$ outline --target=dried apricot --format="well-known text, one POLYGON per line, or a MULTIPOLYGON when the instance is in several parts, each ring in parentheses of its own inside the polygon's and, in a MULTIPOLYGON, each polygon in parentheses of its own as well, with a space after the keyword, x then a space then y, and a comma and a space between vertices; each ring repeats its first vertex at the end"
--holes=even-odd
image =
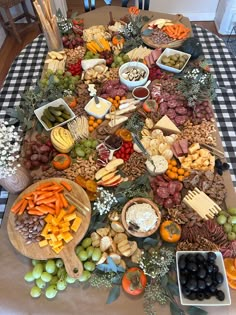
POLYGON ((225 258, 224 260, 225 270, 226 268, 226 273, 229 279, 234 280, 236 280, 236 269, 234 265, 234 258, 225 258))
POLYGON ((115 96, 115 100, 118 101, 120 100, 120 96, 115 96))
POLYGON ((170 172, 168 176, 172 179, 177 179, 178 176, 177 173, 170 171, 170 172))
POLYGON ((189 171, 185 171, 184 173, 184 177, 186 177, 190 176, 190 172, 189 171))
POLYGON ((93 120, 89 120, 88 122, 89 126, 92 126, 94 122, 93 120))
POLYGON ((79 175, 77 177, 76 175, 75 181, 77 184, 84 188, 86 188, 86 182, 87 182, 85 178, 79 175))
POLYGON ((236 280, 231 280, 233 279, 228 278, 228 285, 231 287, 229 288, 236 289, 236 280))
POLYGON ((179 175, 177 179, 180 181, 183 181, 184 180, 184 176, 183 175, 179 175))

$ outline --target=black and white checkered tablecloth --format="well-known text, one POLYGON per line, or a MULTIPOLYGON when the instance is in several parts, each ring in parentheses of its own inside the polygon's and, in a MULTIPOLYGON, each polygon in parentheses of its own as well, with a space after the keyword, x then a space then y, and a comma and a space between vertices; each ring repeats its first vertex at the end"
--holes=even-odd
MULTIPOLYGON (((199 27, 192 25, 194 36, 200 39, 202 44, 205 58, 211 60, 211 70, 215 77, 220 88, 217 91, 217 98, 213 104, 219 130, 225 152, 226 157, 231 166, 230 171, 235 188, 236 186, 236 153, 234 148, 236 147, 236 58, 228 49, 223 41, 215 35, 199 27)), ((0 119, 9 119, 6 115, 5 109, 11 107, 18 105, 20 102, 20 93, 24 92, 29 86, 34 85, 40 76, 47 50, 46 42, 42 34, 27 46, 15 60, 10 69, 0 94, 0 119)), ((7 202, 8 194, 0 188, 0 224, 4 213, 5 206, 7 202)))

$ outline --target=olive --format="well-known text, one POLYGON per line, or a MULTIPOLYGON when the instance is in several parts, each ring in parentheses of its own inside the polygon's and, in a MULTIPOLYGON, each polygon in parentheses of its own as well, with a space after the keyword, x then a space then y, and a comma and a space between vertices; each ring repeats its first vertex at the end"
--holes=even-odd
POLYGON ((205 296, 203 292, 198 292, 197 295, 197 299, 201 301, 203 300, 205 296))
POLYGON ((213 281, 212 280, 211 276, 209 275, 207 275, 205 279, 205 282, 206 286, 210 287, 211 286, 213 281))
POLYGON ((186 277, 189 273, 187 269, 182 269, 184 270, 180 270, 180 274, 182 275, 186 275, 186 277))
POLYGON ((199 281, 198 279, 198 288, 202 290, 204 290, 206 287, 205 281, 200 279, 199 281))
POLYGON ((198 295, 194 292, 190 292, 192 293, 189 295, 188 294, 188 299, 193 300, 195 300, 197 296, 198 295))
POLYGON ((211 293, 215 293, 216 291, 216 286, 212 284, 209 288, 209 290, 211 293))
POLYGON ((213 268, 213 273, 218 273, 219 269, 220 268, 216 265, 214 265, 213 268))
POLYGON ((209 274, 213 273, 213 265, 212 265, 208 263, 206 266, 206 269, 209 274))
POLYGON ((205 260, 204 256, 200 253, 199 252, 196 256, 196 260, 200 263, 203 263, 205 260))
POLYGON ((188 296, 191 292, 191 290, 187 287, 183 287, 182 290, 182 292, 184 296, 188 296))
POLYGON ((198 269, 198 270, 197 274, 198 278, 203 279, 205 278, 207 273, 205 268, 202 268, 198 269))
POLYGON ((213 252, 208 252, 207 257, 208 261, 215 261, 217 257, 215 253, 213 252))
POLYGON ((178 265, 180 270, 182 270, 186 268, 186 262, 184 257, 182 255, 181 258, 179 260, 178 265))
POLYGON ((180 275, 180 281, 181 285, 185 285, 187 283, 187 279, 186 275, 180 275))
POLYGON ((187 264, 187 269, 192 272, 196 272, 198 268, 196 263, 192 262, 191 262, 187 264))
POLYGON ((206 291, 205 290, 204 295, 206 299, 210 299, 212 295, 211 292, 206 291))
POLYGON ((222 165, 223 172, 224 171, 225 171, 229 169, 230 167, 230 165, 229 164, 224 162, 222 165))
POLYGON ((222 166, 222 162, 218 157, 215 161, 215 165, 217 168, 222 166))
POLYGON ((225 299, 225 295, 223 291, 219 290, 218 289, 216 293, 216 297, 219 301, 223 301, 225 299))
POLYGON ((191 254, 189 254, 186 256, 186 260, 189 262, 196 262, 196 258, 195 255, 191 254))
POLYGON ((190 289, 191 290, 193 290, 197 288, 197 281, 195 279, 192 279, 188 280, 188 281, 186 285, 186 287, 190 289))
POLYGON ((216 275, 216 277, 215 277, 218 284, 224 283, 223 282, 224 279, 222 273, 218 272, 216 275))

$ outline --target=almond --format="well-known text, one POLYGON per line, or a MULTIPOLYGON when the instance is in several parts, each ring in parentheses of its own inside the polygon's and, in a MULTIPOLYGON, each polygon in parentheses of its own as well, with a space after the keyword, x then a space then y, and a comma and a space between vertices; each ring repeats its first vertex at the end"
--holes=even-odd
POLYGON ((112 244, 112 240, 109 236, 105 236, 101 238, 100 244, 100 248, 102 252, 105 252, 112 244))
POLYGON ((128 237, 127 236, 125 233, 117 233, 114 237, 114 239, 113 239, 116 244, 117 244, 124 240, 127 240, 128 237))
POLYGON ((120 232, 124 232, 125 230, 123 226, 120 222, 114 221, 112 222, 111 223, 111 227, 114 231, 119 233, 120 232))

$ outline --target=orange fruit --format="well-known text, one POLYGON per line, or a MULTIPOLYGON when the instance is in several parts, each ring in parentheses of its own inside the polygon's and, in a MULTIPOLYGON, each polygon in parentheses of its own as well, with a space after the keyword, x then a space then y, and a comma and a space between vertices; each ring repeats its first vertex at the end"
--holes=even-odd
POLYGON ((89 126, 92 126, 94 122, 93 120, 89 120, 88 122, 89 126))
POLYGON ((125 100, 126 98, 126 96, 122 96, 121 99, 121 100, 125 100))
POLYGON ((236 280, 231 280, 233 279, 228 278, 228 283, 229 287, 236 290, 236 280))
POLYGON ((184 169, 180 168, 179 168, 177 172, 178 172, 179 175, 184 175, 185 171, 184 169))
POLYGON ((97 121, 97 124, 101 124, 102 123, 102 119, 97 119, 96 123, 97 121))
POLYGON ((183 181, 184 180, 184 176, 183 175, 179 175, 178 178, 179 181, 183 181))
POLYGON ((177 167, 173 166, 172 168, 172 172, 177 173, 178 171, 177 167))
POLYGON ((230 278, 232 280, 236 280, 236 269, 234 263, 235 259, 233 258, 225 258, 224 260, 225 270, 226 268, 226 273, 229 279, 230 278))
POLYGON ((184 177, 188 177, 190 174, 190 172, 189 171, 185 171, 184 173, 184 177))
POLYGON ((89 120, 95 120, 95 117, 93 116, 89 116, 89 120))
POLYGON ((173 159, 170 161, 172 166, 176 166, 177 165, 177 161, 173 159))
POLYGON ((98 127, 98 123, 94 122, 93 124, 93 128, 97 128, 98 127))
POLYGON ((118 101, 121 99, 120 96, 115 96, 115 100, 118 101))
POLYGON ((89 132, 90 132, 94 131, 94 127, 93 126, 89 126, 89 132))

